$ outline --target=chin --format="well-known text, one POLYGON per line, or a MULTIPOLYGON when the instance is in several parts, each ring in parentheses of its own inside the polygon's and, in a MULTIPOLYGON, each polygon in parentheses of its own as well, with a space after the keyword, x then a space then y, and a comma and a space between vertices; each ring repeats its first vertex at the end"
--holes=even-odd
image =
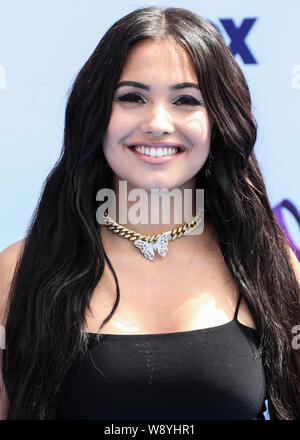
POLYGON ((161 190, 159 191, 166 190, 170 190, 175 187, 177 187, 177 185, 172 185, 169 183, 163 183, 159 182, 151 183, 147 183, 143 182, 138 186, 135 187, 140 188, 141 188, 148 192, 151 192, 152 189, 161 190))

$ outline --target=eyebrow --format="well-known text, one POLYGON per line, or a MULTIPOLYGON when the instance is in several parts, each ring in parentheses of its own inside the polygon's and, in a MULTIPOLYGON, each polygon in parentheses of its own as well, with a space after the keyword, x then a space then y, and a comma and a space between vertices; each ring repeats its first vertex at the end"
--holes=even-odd
MULTIPOLYGON (((116 88, 117 88, 125 86, 131 86, 139 88, 145 90, 150 91, 151 87, 142 83, 134 81, 123 81, 118 84, 116 88)), ((169 90, 180 90, 186 88, 194 88, 200 91, 198 83, 187 82, 183 82, 169 87, 169 90)))

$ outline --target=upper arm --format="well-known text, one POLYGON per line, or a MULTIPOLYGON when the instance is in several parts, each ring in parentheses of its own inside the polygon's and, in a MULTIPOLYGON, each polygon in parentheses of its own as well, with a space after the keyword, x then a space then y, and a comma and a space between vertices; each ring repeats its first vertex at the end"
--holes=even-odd
MULTIPOLYGON (((18 258, 23 248, 24 240, 21 240, 3 250, 0 254, 0 324, 2 327, 0 330, 0 338, 2 333, 5 337, 5 326, 7 318, 8 312, 8 295, 10 290, 11 284, 13 277, 18 258)), ((2 371, 2 351, 1 347, 5 344, 5 338, 0 345, 0 421, 6 418, 7 395, 5 389, 3 382, 2 371)))
POLYGON ((24 239, 11 245, 5 249, 0 253, 0 325, 5 326, 6 321, 8 312, 8 296, 18 258, 21 253, 23 249, 24 243, 24 239))

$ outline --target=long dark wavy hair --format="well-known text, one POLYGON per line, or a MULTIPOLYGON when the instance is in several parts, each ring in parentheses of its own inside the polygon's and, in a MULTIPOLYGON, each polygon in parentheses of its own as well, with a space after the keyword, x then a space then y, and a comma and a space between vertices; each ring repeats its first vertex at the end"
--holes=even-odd
POLYGON ((299 289, 288 251, 286 239, 273 214, 259 167, 253 149, 256 139, 257 129, 251 110, 251 101, 247 84, 242 72, 218 31, 210 22, 187 10, 179 8, 142 8, 134 11, 118 21, 108 30, 74 81, 66 106, 64 140, 61 155, 44 183, 40 198, 26 234, 24 250, 18 261, 10 291, 8 319, 6 325, 7 347, 3 362, 3 375, 9 402, 7 419, 55 419, 61 382, 69 366, 88 349, 85 327, 85 313, 89 308, 92 294, 103 273, 105 264, 111 269, 116 285, 116 297, 113 309, 101 325, 109 320, 118 306, 120 293, 117 277, 103 246, 96 217, 96 194, 99 189, 112 187, 113 174, 103 154, 102 142, 109 122, 114 92, 130 47, 142 40, 151 39, 174 38, 190 55, 195 67, 201 92, 214 125, 214 138, 211 145, 214 157, 212 173, 208 180, 204 175, 204 166, 197 175, 197 188, 205 188, 205 211, 214 224, 226 263, 254 318, 260 341, 260 348, 266 375, 270 419, 300 419, 299 351, 292 348, 292 329, 300 320, 299 289))

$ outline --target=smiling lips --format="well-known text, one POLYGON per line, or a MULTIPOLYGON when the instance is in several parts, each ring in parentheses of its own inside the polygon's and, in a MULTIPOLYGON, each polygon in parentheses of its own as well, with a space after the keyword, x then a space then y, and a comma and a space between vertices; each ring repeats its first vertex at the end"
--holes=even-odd
POLYGON ((167 162, 177 157, 187 149, 183 144, 171 143, 136 143, 128 145, 128 146, 133 153, 142 160, 147 163, 162 164, 167 162))

